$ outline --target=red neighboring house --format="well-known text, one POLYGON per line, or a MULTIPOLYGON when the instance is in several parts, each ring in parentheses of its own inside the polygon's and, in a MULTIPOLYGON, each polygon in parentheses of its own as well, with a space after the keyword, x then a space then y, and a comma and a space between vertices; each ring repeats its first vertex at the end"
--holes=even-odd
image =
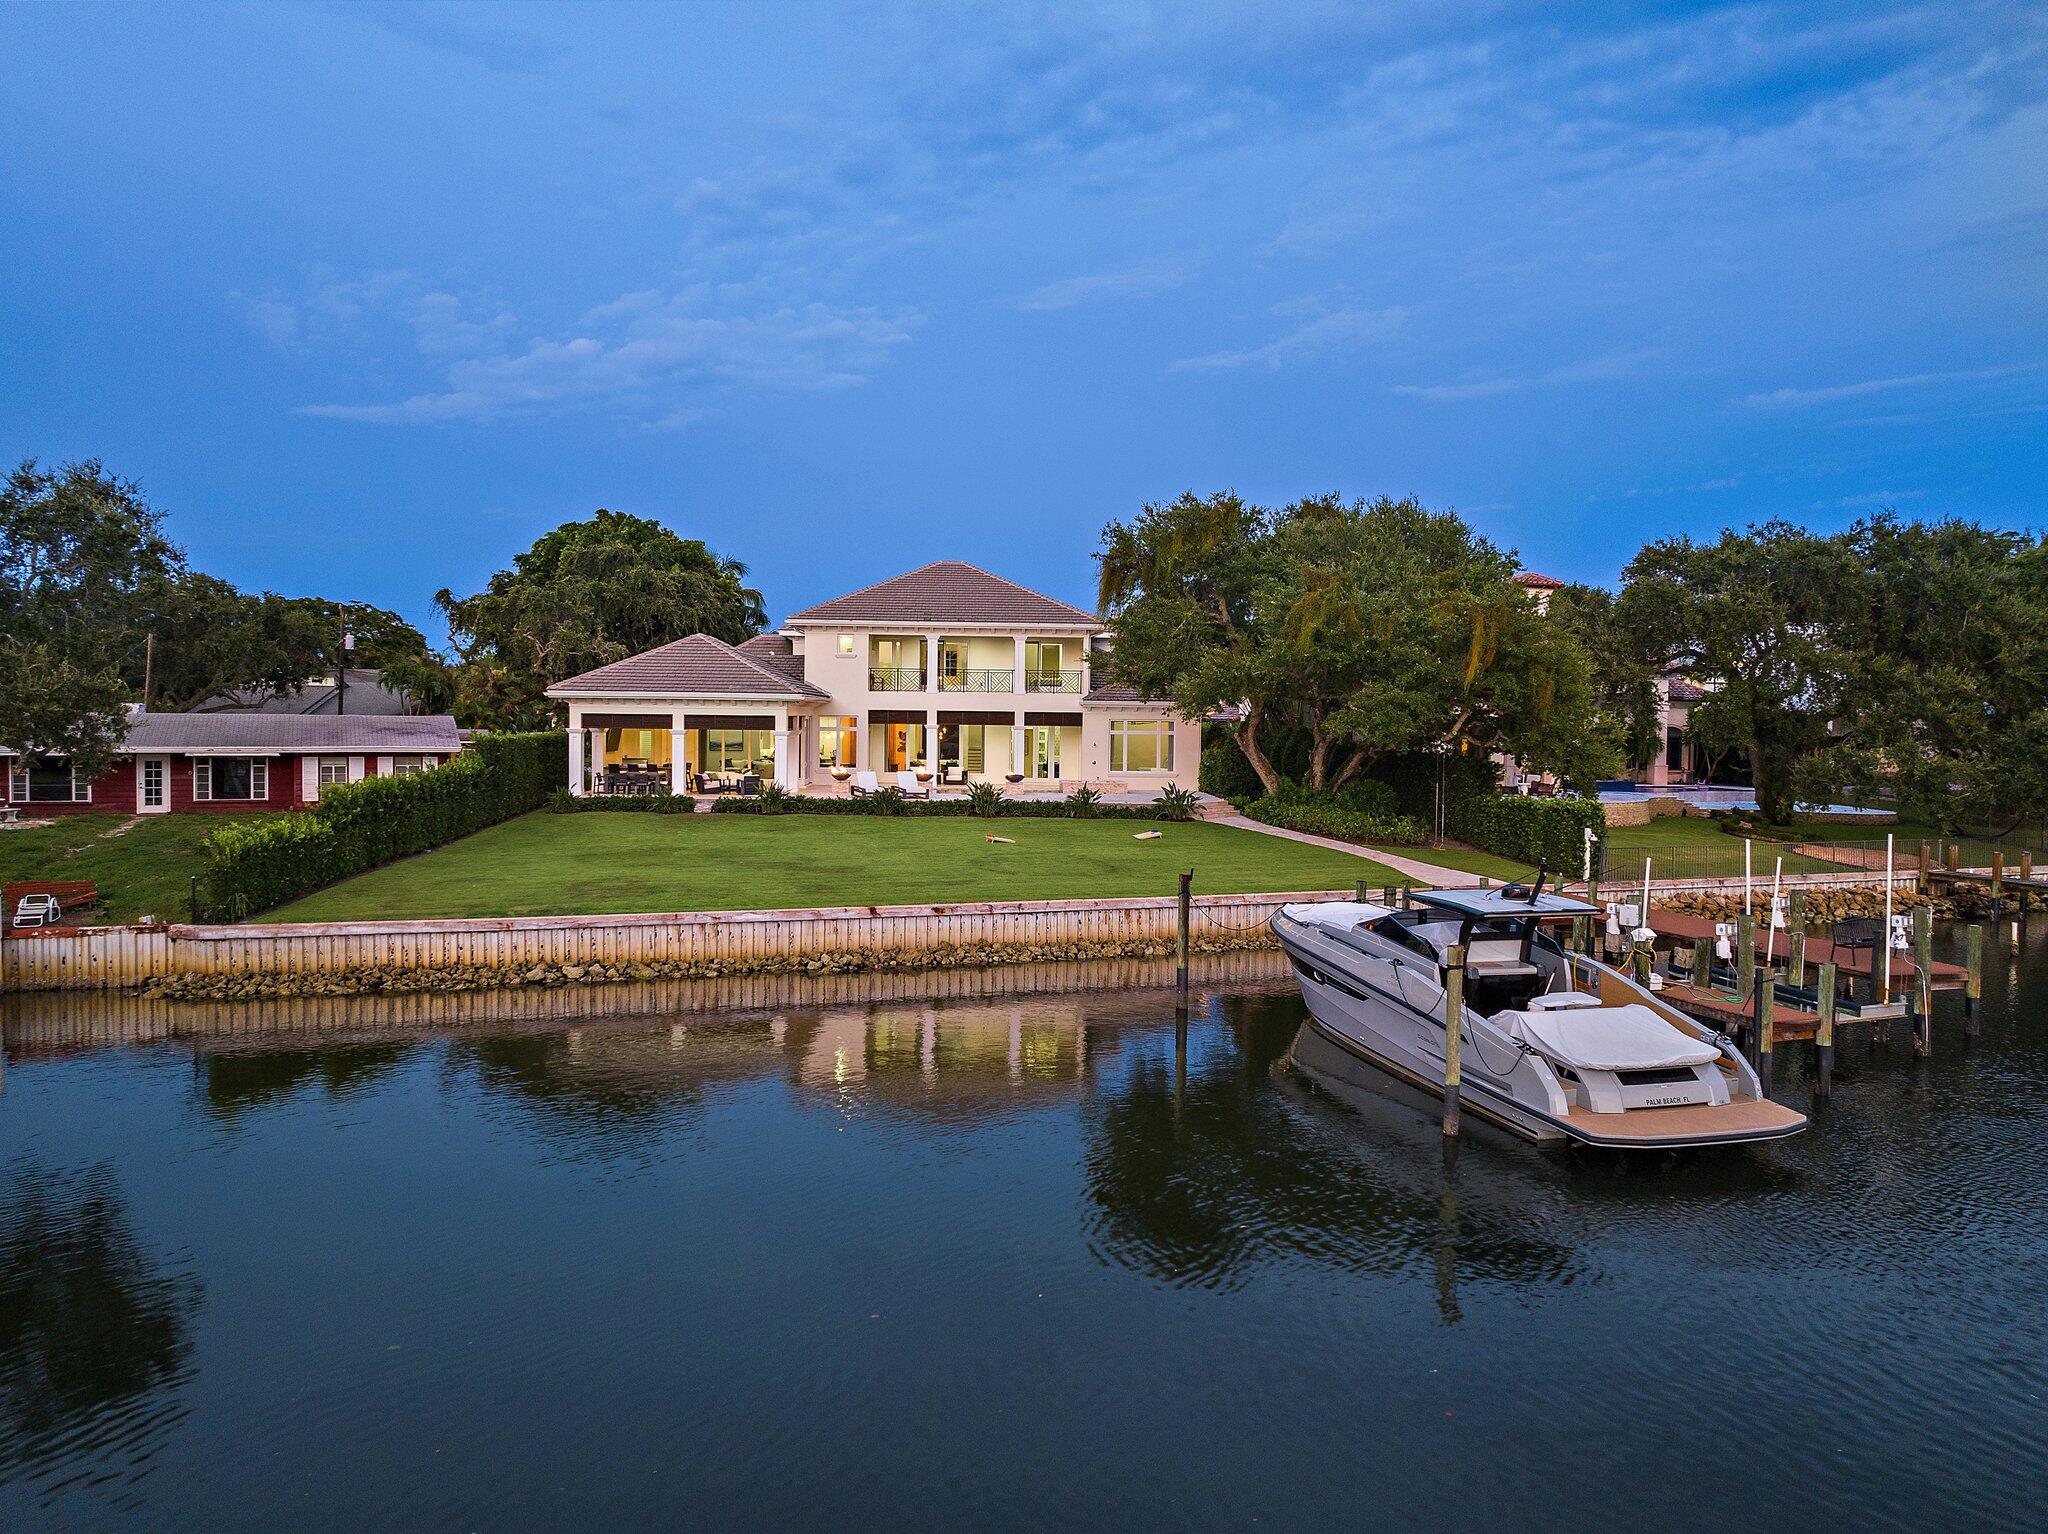
POLYGON ((0 749, 0 799, 26 817, 78 812, 167 813, 298 809, 317 800, 323 785, 422 771, 454 756, 462 748, 453 716, 317 716, 244 713, 147 713, 133 709, 120 765, 87 781, 62 758, 24 758, 0 749))

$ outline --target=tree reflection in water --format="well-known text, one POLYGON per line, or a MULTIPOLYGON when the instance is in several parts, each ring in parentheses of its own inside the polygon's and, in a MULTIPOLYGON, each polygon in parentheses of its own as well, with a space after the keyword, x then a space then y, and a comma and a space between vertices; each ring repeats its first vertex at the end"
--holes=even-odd
POLYGON ((277 1049, 214 1051, 201 1055, 199 1062, 206 1112, 216 1120, 232 1123, 245 1112, 288 1099, 309 1083, 318 1081, 330 1097, 341 1099, 362 1091, 393 1071, 413 1046, 404 1044, 330 1046, 318 1049, 277 1049))
MULTIPOLYGON (((1383 1275, 1419 1274, 1435 1281, 1446 1321, 1457 1320, 1457 1281, 1555 1283, 1570 1278, 1579 1261, 1568 1247, 1526 1234, 1526 1221, 1486 1218, 1434 1153, 1435 1123, 1401 1103, 1402 1114, 1363 1119, 1304 1085, 1285 1060, 1301 1010, 1292 998, 1248 997, 1224 1001, 1221 1016, 1235 1047, 1198 1051, 1177 1087, 1175 1061, 1155 1055, 1134 1063, 1121 1083, 1105 1084, 1090 1132, 1086 1182, 1097 1212, 1090 1238, 1102 1258, 1174 1285, 1234 1289, 1268 1264, 1302 1262, 1383 1275)), ((1535 1174, 1517 1158, 1507 1162, 1507 1182, 1535 1174)))
POLYGON ((21 1477, 40 1483, 80 1477, 100 1481, 117 1506, 185 1410, 177 1394, 190 1369, 191 1329, 201 1295, 197 1279, 154 1262, 136 1240, 111 1172, 55 1173, 32 1163, 13 1170, 0 1195, 0 1484, 21 1477))

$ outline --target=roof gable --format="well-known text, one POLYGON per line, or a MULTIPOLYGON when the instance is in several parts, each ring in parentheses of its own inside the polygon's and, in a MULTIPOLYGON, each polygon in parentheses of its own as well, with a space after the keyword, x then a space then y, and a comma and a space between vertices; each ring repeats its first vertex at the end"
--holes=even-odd
POLYGON ((749 654, 711 635, 693 634, 561 681, 547 689, 549 697, 573 696, 589 692, 634 695, 727 698, 810 699, 828 696, 822 691, 773 664, 770 655, 749 654))
POLYGON ((1043 595, 962 561, 938 561, 793 614, 789 623, 877 624, 1050 627, 1094 630, 1104 627, 1098 615, 1043 595))

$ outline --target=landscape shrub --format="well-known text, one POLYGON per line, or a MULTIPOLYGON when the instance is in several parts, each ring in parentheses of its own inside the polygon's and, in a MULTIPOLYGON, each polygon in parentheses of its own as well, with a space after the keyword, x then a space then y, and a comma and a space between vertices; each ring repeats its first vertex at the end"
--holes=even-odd
POLYGON ((971 813, 981 818, 991 818, 1001 813, 1003 798, 1000 786, 990 782, 975 782, 970 785, 967 797, 971 813))
POLYGON ((1160 791, 1151 807, 1157 819, 1169 822, 1186 822, 1194 820, 1199 812, 1199 799, 1195 793, 1177 785, 1170 785, 1160 791))
POLYGON ((1064 806, 1066 812, 1071 818, 1082 819, 1095 818, 1102 805, 1100 793, 1091 786, 1083 784, 1072 791, 1065 799, 1064 806))
POLYGON ((1576 878, 1584 863, 1584 833, 1590 829, 1596 837, 1605 835, 1605 809, 1596 799, 1575 797, 1541 798, 1497 794, 1452 802, 1445 821, 1448 834, 1488 852, 1530 864, 1542 864, 1561 877, 1576 878))
POLYGON ((207 863, 195 893, 195 917, 237 921, 393 860, 430 849, 546 804, 567 775, 567 739, 562 733, 481 734, 449 763, 414 775, 371 778, 326 788, 317 803, 300 813, 274 819, 231 822, 210 833, 205 840, 207 863))
POLYGON ((1411 817, 1391 812, 1392 793, 1381 784, 1354 784, 1336 792, 1319 792, 1289 785, 1246 806, 1246 813, 1252 818, 1287 829, 1361 843, 1411 845, 1427 840, 1423 826, 1411 817), (1365 807, 1371 805, 1388 806, 1379 812, 1365 807))

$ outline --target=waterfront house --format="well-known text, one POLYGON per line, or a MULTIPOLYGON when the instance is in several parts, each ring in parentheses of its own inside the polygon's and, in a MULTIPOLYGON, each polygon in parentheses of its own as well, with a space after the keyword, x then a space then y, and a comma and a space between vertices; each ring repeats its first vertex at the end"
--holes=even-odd
POLYGON ((131 709, 118 765, 91 779, 61 756, 25 757, 0 750, 3 800, 24 817, 97 811, 124 814, 289 810, 317 801, 324 786, 375 776, 406 775, 440 764, 462 749, 454 719, 447 715, 412 716, 245 713, 162 713, 131 709))
POLYGON ((569 787, 578 794, 705 791, 755 780, 802 792, 871 771, 885 784, 904 771, 943 786, 988 781, 1062 793, 1080 784, 1130 791, 1196 785, 1201 727, 1168 704, 1095 678, 1112 636, 1099 616, 958 561, 939 561, 795 613, 776 630, 735 645, 698 633, 568 679, 547 690, 569 710, 569 787))

